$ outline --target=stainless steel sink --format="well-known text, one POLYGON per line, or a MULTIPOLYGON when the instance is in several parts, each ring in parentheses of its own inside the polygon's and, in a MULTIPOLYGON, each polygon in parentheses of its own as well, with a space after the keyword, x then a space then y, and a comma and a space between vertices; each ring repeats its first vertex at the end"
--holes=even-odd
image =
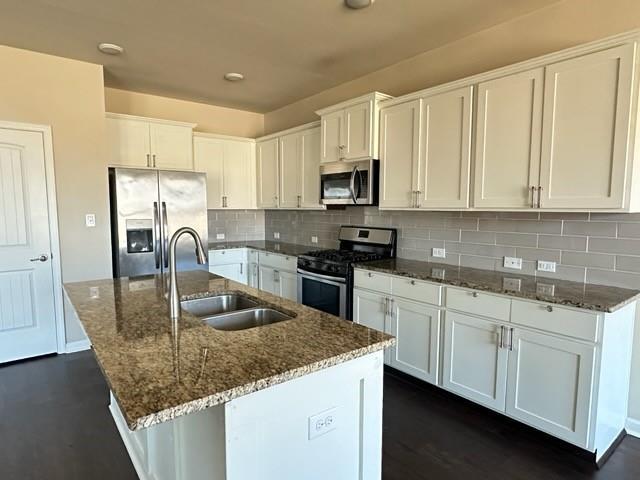
POLYGON ((196 317, 203 318, 224 313, 248 309, 257 307, 258 303, 243 296, 232 294, 221 295, 196 299, 181 301, 182 308, 196 317))
POLYGON ((255 308, 251 309, 222 314, 204 318, 205 322, 212 327, 219 330, 243 330, 267 325, 291 319, 292 317, 281 312, 268 308, 255 308))

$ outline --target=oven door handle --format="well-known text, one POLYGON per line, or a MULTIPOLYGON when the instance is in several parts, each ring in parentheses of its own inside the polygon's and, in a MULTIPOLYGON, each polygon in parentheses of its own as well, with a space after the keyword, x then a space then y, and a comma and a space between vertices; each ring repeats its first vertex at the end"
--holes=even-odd
POLYGON ((340 277, 336 277, 313 273, 301 269, 297 269, 297 272, 301 277, 311 279, 320 280, 324 280, 336 283, 334 284, 346 285, 346 281, 340 277))
POLYGON ((350 191, 353 201, 354 204, 357 204, 357 197, 355 191, 355 180, 356 174, 359 174, 357 166, 354 166, 354 167, 351 174, 350 183, 350 191))

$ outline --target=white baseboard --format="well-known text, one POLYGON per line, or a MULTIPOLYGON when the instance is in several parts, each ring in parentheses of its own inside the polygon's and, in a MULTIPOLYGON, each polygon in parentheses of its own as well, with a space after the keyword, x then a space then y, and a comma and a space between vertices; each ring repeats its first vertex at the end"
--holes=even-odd
POLYGON ((88 339, 84 339, 76 341, 67 343, 65 353, 70 354, 68 353, 73 353, 82 351, 87 350, 91 348, 91 344, 88 339))
POLYGON ((640 420, 631 418, 627 418, 626 426, 626 430, 627 434, 640 438, 640 420))

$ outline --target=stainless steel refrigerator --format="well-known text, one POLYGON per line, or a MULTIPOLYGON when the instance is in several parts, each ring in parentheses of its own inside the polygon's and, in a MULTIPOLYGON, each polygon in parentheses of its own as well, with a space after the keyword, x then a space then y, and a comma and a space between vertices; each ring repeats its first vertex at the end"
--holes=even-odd
MULTIPOLYGON (((175 230, 188 225, 197 231, 206 245, 207 241, 207 218, 206 175, 202 173, 124 168, 110 168, 109 173, 113 266, 114 277, 148 275, 167 271, 169 263, 168 254, 169 242, 175 230)), ((194 241, 189 235, 185 235, 178 241, 176 258, 178 270, 207 269, 208 265, 197 265, 194 241)))

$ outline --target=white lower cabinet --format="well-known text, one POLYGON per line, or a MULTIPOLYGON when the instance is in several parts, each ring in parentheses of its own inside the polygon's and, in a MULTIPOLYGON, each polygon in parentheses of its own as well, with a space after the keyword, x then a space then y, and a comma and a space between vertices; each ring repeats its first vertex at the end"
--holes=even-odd
POLYGON ((209 251, 209 272, 229 279, 240 283, 247 284, 248 280, 246 258, 247 260, 247 250, 243 248, 236 248, 238 249, 212 250, 209 251))
POLYGON ((243 263, 235 263, 233 264, 209 266, 209 272, 229 279, 237 282, 247 284, 247 279, 246 268, 243 263))
POLYGON ((259 288, 262 290, 275 295, 279 295, 279 289, 277 285, 276 269, 266 266, 260 265, 259 268, 259 288))
POLYGON ((392 367, 434 384, 438 382, 440 319, 441 313, 440 309, 415 302, 394 298, 391 301, 391 322, 389 333, 397 338, 397 345, 389 349, 390 355, 389 363, 392 367))
POLYGON ((496 323, 468 315, 447 311, 445 315, 444 353, 443 364, 442 386, 451 391, 486 406, 496 410, 504 411, 507 380, 508 350, 501 348, 501 326, 496 323))
POLYGON ((586 448, 589 430, 591 395, 594 377, 595 346, 561 338, 520 329, 514 329, 509 342, 509 356, 507 377, 506 414, 570 442, 586 448))
POLYGON ((259 284, 259 288, 270 293, 293 301, 297 301, 297 274, 293 272, 281 270, 268 266, 260 264, 258 268, 259 284))

